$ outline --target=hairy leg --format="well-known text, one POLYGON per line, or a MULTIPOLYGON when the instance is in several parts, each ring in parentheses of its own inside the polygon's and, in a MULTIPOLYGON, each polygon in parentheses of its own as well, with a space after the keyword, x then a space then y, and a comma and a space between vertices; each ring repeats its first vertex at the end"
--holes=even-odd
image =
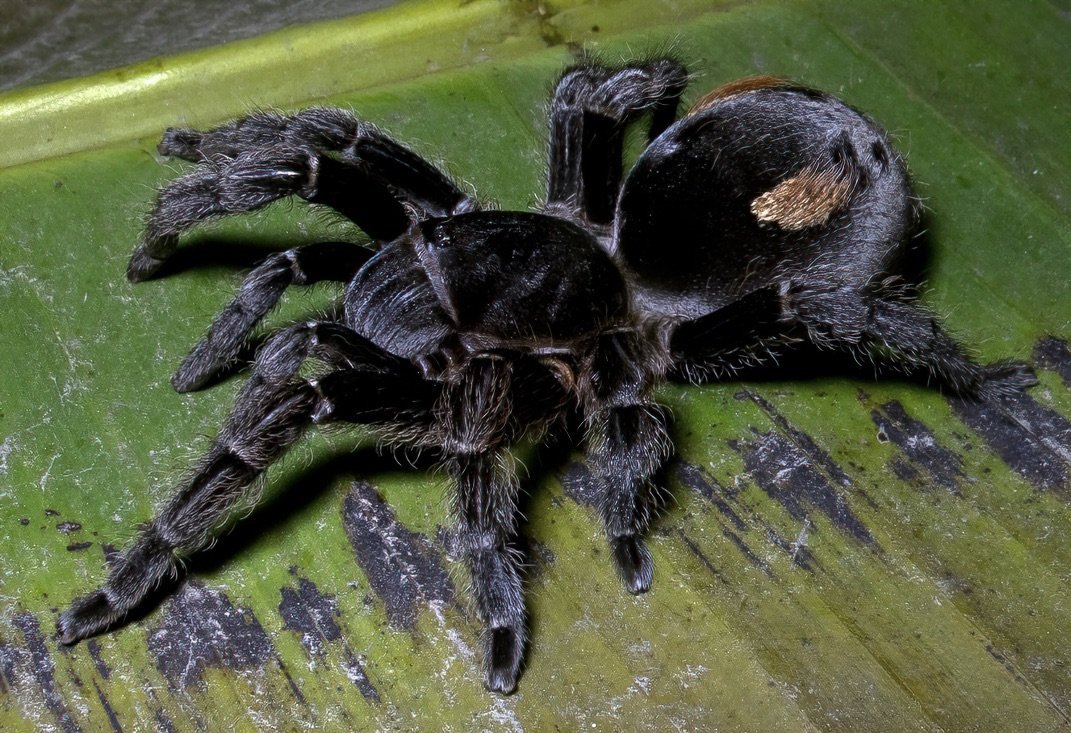
POLYGON ((1004 361, 983 366, 972 359, 961 344, 949 335, 932 312, 888 285, 861 289, 853 285, 819 287, 791 285, 763 287, 708 315, 676 325, 668 338, 674 373, 694 381, 725 378, 738 369, 758 364, 804 338, 823 348, 836 349, 871 358, 878 367, 910 375, 925 373, 956 394, 985 398, 1012 394, 1037 383, 1027 364, 1004 361))
POLYGON ((249 273, 232 302, 216 316, 207 334, 190 352, 172 378, 171 383, 178 392, 186 392, 201 388, 216 375, 236 361, 256 324, 274 307, 289 285, 309 285, 324 281, 348 282, 372 252, 356 245, 338 242, 330 242, 305 246, 272 255, 249 273))
POLYGON ((255 501, 254 482, 287 448, 297 441, 309 424, 337 419, 346 418, 394 429, 400 419, 431 426, 438 389, 425 383, 412 365, 402 359, 403 368, 395 369, 396 357, 375 351, 377 347, 337 324, 313 323, 286 330, 267 343, 258 356, 254 372, 209 451, 134 542, 121 553, 102 589, 76 600, 58 621, 61 642, 71 644, 114 626, 143 601, 166 577, 175 575, 180 558, 203 548, 239 505, 255 501), (311 352, 344 367, 321 380, 302 380, 294 377, 300 365, 311 352), (372 396, 364 413, 359 406, 357 388, 372 396), (383 404, 390 394, 402 395, 395 405, 383 404), (413 403, 422 398, 422 407, 413 403))
POLYGON ((525 617, 523 591, 518 559, 513 546, 516 539, 518 480, 506 448, 511 432, 511 365, 502 358, 480 356, 468 361, 457 379, 445 389, 440 407, 447 457, 446 466, 455 483, 455 504, 460 542, 469 571, 477 609, 486 626, 485 654, 486 684, 491 691, 510 694, 516 686, 525 645, 525 617))
POLYGON ((870 357, 879 369, 889 369, 910 375, 925 373, 940 385, 959 395, 986 399, 1015 393, 1036 383, 1033 373, 1025 363, 999 362, 988 365, 979 364, 968 355, 964 347, 947 333, 935 315, 893 286, 880 284, 875 286, 860 288, 850 285, 838 287, 792 286, 784 288, 782 299, 786 316, 804 327, 811 341, 822 347, 835 348, 870 357))
POLYGON ((137 540, 122 552, 101 589, 77 600, 58 620, 61 643, 71 644, 112 627, 143 601, 166 577, 176 575, 179 558, 203 547, 236 506, 251 498, 250 486, 261 473, 288 447, 300 437, 316 403, 315 390, 307 384, 281 385, 259 383, 250 385, 241 395, 236 406, 211 448, 191 475, 179 488, 152 521, 143 528, 137 540))
POLYGON ((188 130, 169 130, 160 146, 162 152, 200 162, 196 169, 161 189, 141 243, 128 263, 128 278, 136 282, 153 276, 175 249, 181 232, 209 218, 255 210, 281 198, 297 195, 312 203, 329 206, 349 218, 374 239, 385 241, 401 235, 415 220, 473 210, 477 205, 440 170, 373 127, 341 109, 315 108, 290 116, 262 112, 204 133, 188 130))
POLYGON ((395 201, 378 187, 369 188, 366 173, 350 165, 306 148, 284 148, 279 146, 266 150, 252 149, 232 159, 212 159, 161 189, 143 235, 142 242, 132 255, 127 268, 128 279, 134 282, 145 280, 156 274, 177 247, 181 234, 198 223, 217 217, 254 211, 280 199, 296 195, 313 202, 321 196, 321 191, 347 191, 352 193, 359 208, 370 212, 358 222, 370 232, 395 231, 408 225, 408 220, 395 201), (357 197, 366 188, 364 197, 357 197))
POLYGON ((557 84, 551 104, 550 165, 548 208, 559 208, 597 224, 607 224, 611 222, 622 179, 622 151, 626 126, 646 111, 652 113, 649 139, 654 139, 675 119, 679 100, 689 78, 684 67, 670 59, 658 59, 648 63, 619 67, 610 67, 594 64, 582 64, 567 70, 557 84))
POLYGON ((800 335, 793 332, 792 324, 785 319, 782 309, 781 296, 775 287, 767 287, 758 289, 709 314, 673 325, 669 331, 668 340, 672 373, 676 376, 696 383, 729 378, 741 370, 761 365, 776 357, 800 335))
POLYGON ((934 315, 918 304, 874 297, 869 303, 863 345, 878 364, 909 373, 926 371, 939 383, 957 394, 985 399, 1011 395, 1036 384, 1037 380, 1029 366, 1021 362, 1003 361, 990 364, 979 364, 969 357, 962 346, 947 333, 934 315))
POLYGON ((659 492, 654 479, 670 455, 672 448, 664 410, 649 397, 654 374, 661 371, 657 356, 634 330, 605 334, 600 338, 590 377, 593 388, 587 409, 589 425, 587 433, 589 461, 593 472, 602 485, 600 508, 617 570, 629 592, 640 593, 650 589, 653 563, 642 536, 658 506, 659 492))
POLYGON ((197 162, 219 159, 232 159, 252 151, 267 151, 273 148, 304 148, 320 153, 337 153, 339 158, 357 167, 379 182, 380 187, 391 191, 398 201, 430 216, 445 216, 467 206, 468 197, 437 167, 367 122, 342 109, 315 107, 290 115, 271 112, 259 112, 205 132, 178 128, 168 129, 159 146, 159 152, 197 162))

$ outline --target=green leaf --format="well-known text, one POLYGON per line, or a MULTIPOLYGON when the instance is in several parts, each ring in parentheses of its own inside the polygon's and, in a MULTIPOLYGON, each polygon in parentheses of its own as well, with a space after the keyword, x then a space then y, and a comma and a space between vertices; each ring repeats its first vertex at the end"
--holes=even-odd
MULTIPOLYGON (((539 3, 421 2, 354 19, 319 24, 90 78, 0 96, 0 314, 0 494, 6 506, 0 529, 0 729, 383 729, 986 730, 1052 730, 1068 726, 1071 713, 1071 506, 1071 353, 1071 271, 1068 13, 1060 3, 762 2, 743 4, 671 0, 539 3), (651 534, 656 571, 652 593, 631 598, 615 579, 592 508, 574 499, 581 468, 544 465, 528 450, 531 644, 518 694, 498 699, 482 689, 478 630, 457 564, 445 555, 442 528, 449 524, 444 478, 377 455, 373 438, 360 431, 312 437, 269 473, 264 505, 191 566, 192 584, 120 630, 64 651, 53 634, 58 611, 104 579, 108 549, 122 546, 209 443, 243 378, 191 395, 174 394, 166 379, 236 288, 242 267, 271 250, 354 233, 297 204, 207 226, 184 239, 183 247, 204 254, 174 276, 131 287, 122 272, 156 188, 184 167, 155 157, 155 140, 169 124, 207 125, 257 107, 332 103, 356 109, 504 206, 526 208, 542 195, 546 95, 575 41, 613 59, 673 50, 696 71, 691 98, 740 75, 775 73, 835 92, 891 129, 906 154, 931 215, 930 304, 983 359, 1032 359, 1042 382, 1024 399, 984 409, 909 383, 846 376, 663 389, 660 397, 673 410, 679 461, 668 477, 674 500, 651 534), (392 585, 362 564, 360 508, 366 506, 424 564, 392 585), (408 606, 392 593, 406 583, 424 584, 424 601, 408 606), (397 621, 398 603, 417 614, 411 628, 397 621), (452 575, 453 594, 441 584, 440 567, 452 575)), ((273 326, 325 307, 334 295, 327 288, 290 292, 273 326)))

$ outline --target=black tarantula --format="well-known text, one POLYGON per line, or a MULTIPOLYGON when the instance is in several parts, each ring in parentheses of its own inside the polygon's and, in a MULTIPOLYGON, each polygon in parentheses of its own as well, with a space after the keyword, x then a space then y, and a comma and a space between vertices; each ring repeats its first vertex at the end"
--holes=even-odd
POLYGON ((331 243, 280 251, 255 268, 172 378, 177 391, 196 390, 237 360, 251 331, 291 284, 344 283, 343 307, 337 319, 296 324, 272 336, 259 350, 249 380, 207 456, 115 563, 102 589, 75 601, 58 622, 62 643, 70 644, 114 626, 176 568, 178 558, 205 546, 257 477, 311 425, 339 421, 369 425, 397 444, 436 449, 453 480, 458 535, 485 633, 486 685, 504 694, 516 686, 525 646, 525 612, 516 543, 518 479, 507 451, 523 435, 572 414, 581 418, 589 464, 601 491, 600 509, 614 562, 628 592, 642 593, 650 588, 653 562, 642 537, 656 503, 655 476, 672 451, 665 413, 652 396, 663 379, 718 379, 806 343, 872 357, 878 365, 929 375, 956 393, 986 398, 1016 392, 1036 381, 1023 363, 976 364, 890 273, 909 245, 919 214, 902 159, 878 125, 831 96, 767 76, 730 83, 703 97, 678 119, 678 105, 689 75, 678 62, 665 58, 613 68, 586 61, 562 74, 550 103, 549 188, 540 213, 486 210, 434 166, 371 125, 340 109, 314 108, 293 115, 259 113, 206 132, 172 128, 161 141, 160 152, 198 163, 194 170, 162 189, 127 273, 132 282, 153 277, 174 251, 181 233, 205 219, 253 210, 293 194, 341 213, 371 237, 374 246, 331 243), (626 176, 622 159, 626 126, 643 118, 649 121, 648 145, 626 176), (306 379, 298 369, 310 357, 327 365, 324 375, 306 379))

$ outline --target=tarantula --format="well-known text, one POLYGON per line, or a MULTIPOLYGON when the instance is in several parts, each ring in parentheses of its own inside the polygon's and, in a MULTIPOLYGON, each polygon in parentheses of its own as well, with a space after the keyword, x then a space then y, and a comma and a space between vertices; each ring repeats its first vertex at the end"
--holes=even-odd
POLYGON ((803 342, 863 355, 904 372, 926 371, 956 393, 985 398, 1015 392, 1036 381, 1023 363, 976 364, 890 274, 914 234, 919 211, 900 155, 877 124, 829 95, 769 77, 740 80, 708 93, 678 119, 678 104, 689 77, 680 63, 666 58, 612 68, 586 61, 563 72, 550 103, 549 187, 540 213, 487 210, 429 162, 343 109, 312 108, 290 116, 259 112, 209 131, 168 129, 158 149, 198 165, 162 190, 126 273, 133 282, 153 277, 174 251, 181 233, 205 219, 250 211, 291 195, 336 210, 370 236, 373 245, 321 243, 274 254, 254 269, 171 380, 178 391, 196 390, 237 360, 251 331, 289 286, 335 281, 345 284, 340 316, 294 325, 272 336, 258 351, 250 378, 213 445, 194 471, 115 563, 102 589, 77 600, 58 622, 62 643, 70 644, 114 626, 175 568, 179 557, 203 547, 257 477, 311 425, 339 421, 368 425, 398 444, 436 449, 453 482, 458 535, 485 633, 486 686, 503 694, 515 689, 525 647, 525 613, 516 541, 518 480, 507 451, 521 436, 573 413, 579 418, 614 564, 628 591, 641 594, 652 585, 652 558, 642 539, 657 499, 656 475, 672 452, 666 414, 652 395, 665 378, 709 381, 786 352, 803 342), (649 126, 647 145, 626 177, 622 160, 626 126, 643 118, 649 126), (322 377, 304 378, 298 369, 310 357, 327 365, 322 377))

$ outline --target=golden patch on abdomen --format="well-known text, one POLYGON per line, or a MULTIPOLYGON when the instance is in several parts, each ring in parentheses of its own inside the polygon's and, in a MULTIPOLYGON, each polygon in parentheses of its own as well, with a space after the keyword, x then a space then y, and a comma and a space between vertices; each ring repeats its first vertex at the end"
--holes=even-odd
POLYGON ((757 90, 790 86, 791 82, 783 78, 769 75, 759 75, 738 79, 727 83, 717 88, 696 100, 684 116, 690 116, 703 111, 718 101, 735 95, 757 90))
POLYGON ((750 209, 760 222, 773 222, 785 230, 796 231, 823 224, 837 211, 845 206, 853 190, 853 183, 842 171, 832 167, 822 168, 811 167, 796 175, 785 180, 753 200, 750 209))

